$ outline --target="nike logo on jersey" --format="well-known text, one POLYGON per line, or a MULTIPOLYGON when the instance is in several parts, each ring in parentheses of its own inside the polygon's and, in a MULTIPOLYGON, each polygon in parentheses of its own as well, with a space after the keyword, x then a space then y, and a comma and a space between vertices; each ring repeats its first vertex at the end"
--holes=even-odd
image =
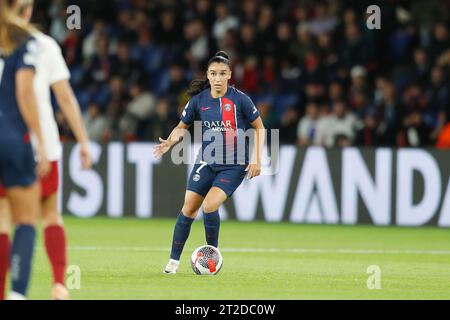
POLYGON ((202 106, 201 111, 206 111, 212 108, 210 107, 203 107, 202 106))

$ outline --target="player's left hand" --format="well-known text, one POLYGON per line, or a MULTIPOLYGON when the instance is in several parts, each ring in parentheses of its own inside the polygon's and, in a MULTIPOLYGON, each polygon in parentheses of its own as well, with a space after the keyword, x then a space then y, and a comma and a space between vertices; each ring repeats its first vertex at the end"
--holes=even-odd
POLYGON ((249 172, 248 173, 247 176, 247 179, 251 179, 260 175, 261 171, 261 165, 258 163, 253 163, 248 165, 245 171, 249 172))

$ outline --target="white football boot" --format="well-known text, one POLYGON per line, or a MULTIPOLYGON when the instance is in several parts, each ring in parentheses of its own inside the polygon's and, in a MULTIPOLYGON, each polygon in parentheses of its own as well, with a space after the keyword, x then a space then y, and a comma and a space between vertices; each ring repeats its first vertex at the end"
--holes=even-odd
POLYGON ((164 270, 164 273, 169 274, 176 274, 179 265, 179 261, 171 259, 170 259, 164 270))
POLYGON ((8 300, 27 300, 27 298, 23 295, 19 293, 12 291, 9 293, 8 300))

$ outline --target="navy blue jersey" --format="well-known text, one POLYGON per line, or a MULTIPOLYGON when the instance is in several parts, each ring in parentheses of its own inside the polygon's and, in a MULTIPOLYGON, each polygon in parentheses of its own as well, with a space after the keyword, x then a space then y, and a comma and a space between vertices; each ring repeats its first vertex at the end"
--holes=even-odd
POLYGON ((0 140, 5 141, 22 141, 28 131, 24 121, 20 113, 15 93, 16 93, 16 74, 20 69, 29 68, 35 69, 37 47, 34 39, 30 38, 27 42, 19 47, 11 54, 5 57, 5 56, 0 55, 0 140))
POLYGON ((212 97, 209 88, 204 90, 192 98, 186 106, 181 117, 181 121, 186 124, 192 124, 195 120, 200 119, 202 124, 202 150, 197 160, 202 160, 210 164, 248 164, 248 141, 243 139, 243 134, 260 115, 256 107, 247 95, 233 87, 229 86, 227 92, 223 97, 217 98, 212 97), (213 161, 209 156, 212 155, 213 161))

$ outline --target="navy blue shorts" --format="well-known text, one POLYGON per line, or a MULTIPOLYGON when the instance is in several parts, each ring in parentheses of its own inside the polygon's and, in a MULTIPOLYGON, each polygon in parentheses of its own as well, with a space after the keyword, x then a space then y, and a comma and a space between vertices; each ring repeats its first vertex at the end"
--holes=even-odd
POLYGON ((0 181, 6 189, 17 187, 27 187, 33 184, 36 180, 35 167, 36 165, 31 144, 25 143, 0 142, 0 181))
POLYGON ((187 187, 187 189, 201 195, 205 198, 207 194, 212 187, 217 187, 224 191, 229 199, 243 181, 247 173, 245 170, 247 166, 241 165, 218 165, 196 164, 193 169, 190 175, 187 187))

